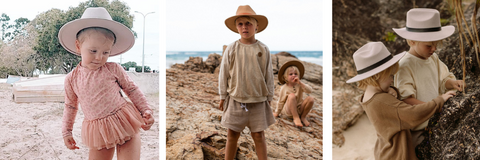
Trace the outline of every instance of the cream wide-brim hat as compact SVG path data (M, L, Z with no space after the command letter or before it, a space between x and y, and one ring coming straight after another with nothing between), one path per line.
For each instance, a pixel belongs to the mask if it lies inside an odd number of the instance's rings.
M249 5L245 5L243 6L239 6L237 10L236 15L228 18L225 21L225 25L232 31L236 33L238 33L235 22L237 18L244 16L247 16L255 18L257 20L258 30L255 32L258 33L262 31L266 28L268 24L268 20L265 16L261 15L257 15Z
M440 13L436 9L422 8L416 8L408 11L407 14L406 27L402 28L392 28L398 35L406 39L411 40L425 42L429 42L441 40L446 38L452 35L455 31L455 27L450 25L451 26L446 26L442 27L440 20Z
M298 69L300 73L299 74L299 79L302 79L304 75L305 69L304 70L304 66L301 61L295 60L290 60L292 61L285 62L280 68L278 72L278 79L281 85L282 84L286 83L286 82L283 75L288 67L292 66L296 66Z
M131 30L127 27L119 22L113 21L110 15L106 9L102 7L92 7L86 9L83 14L81 18L69 22L62 26L58 34L59 41L62 46L69 52L80 56L80 52L77 52L75 44L77 33L83 29L91 27L98 27L105 28L111 31L115 34L116 41L112 48L110 52L110 57L122 54L132 48L135 42L134 36Z
M347 83L351 83L359 81L365 79L374 75L388 68L398 62L406 53L406 52L401 53L393 56L391 54L382 42L369 42L357 50L353 55L353 57L357 71L357 75L351 79L347 80Z

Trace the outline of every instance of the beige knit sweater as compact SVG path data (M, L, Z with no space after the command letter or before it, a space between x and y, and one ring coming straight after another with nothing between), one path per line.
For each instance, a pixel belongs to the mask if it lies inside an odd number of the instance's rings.
M253 44L243 44L238 40L231 44L225 49L221 64L220 63L219 82L219 90L220 98L223 99L228 95L233 99L241 103L254 103L266 101L270 101L273 99L274 87L274 80L270 52L267 46L261 42L257 40L257 42Z

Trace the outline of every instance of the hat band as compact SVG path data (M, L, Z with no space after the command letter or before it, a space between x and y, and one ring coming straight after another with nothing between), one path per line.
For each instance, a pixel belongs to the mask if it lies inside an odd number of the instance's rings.
M360 70L357 70L357 74L362 74L372 70L384 64L389 61L389 60L393 58L393 56L389 55L387 57L381 60L376 63L369 66Z
M427 28L414 28L406 27L406 30L412 32L430 32L441 31L441 27Z

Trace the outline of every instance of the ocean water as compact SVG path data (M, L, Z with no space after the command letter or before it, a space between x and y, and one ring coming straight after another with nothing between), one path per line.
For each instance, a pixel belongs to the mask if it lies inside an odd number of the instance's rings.
M216 53L221 55L222 51L171 51L167 51L166 60L166 68L170 68L172 65L177 64L177 63L182 64L190 58L188 57L202 57L204 61L208 58L208 55L212 53ZM321 51L285 51L290 53L295 56L302 61L304 61L314 63L323 66L323 52ZM271 54L275 54L283 51L271 51Z

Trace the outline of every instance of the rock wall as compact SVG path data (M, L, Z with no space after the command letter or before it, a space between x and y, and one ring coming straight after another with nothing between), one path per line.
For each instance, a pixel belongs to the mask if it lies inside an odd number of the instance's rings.
M480 159L480 121L479 117L480 113L480 83L479 83L480 70L475 51L471 43L464 43L466 61L465 82L467 85L465 94L457 91L457 95L446 102L441 113L435 114L430 120L431 122L424 133L425 139L416 149L420 159ZM438 55L449 68L452 73L459 79L463 79L463 73L462 64L465 62L461 60L460 46L460 42L458 30L455 20L451 22L457 30L453 35L444 41L444 46ZM465 8L465 17L470 25L474 3ZM476 16L477 26L480 18ZM475 28L478 31L480 27Z
M189 68L172 66L172 68L166 70L166 88L167 142L167 159L224 159L224 151L227 135L227 129L220 124L222 113L218 108L219 101L218 88L218 75L212 74L212 72L204 72L199 68L203 67L202 63L197 67L193 66ZM310 76L309 80L305 78L302 81L313 87L314 92L306 95L311 96L315 98L315 103L308 119L311 123L311 127L298 128L294 127L293 121L285 117L276 118L276 123L265 130L265 134L269 158L282 159L322 159L323 154L322 125L323 127L322 102L322 87L321 82L322 76L322 66L304 62L307 70L306 77ZM242 133L238 142L237 159L257 159L253 139L251 138L249 129L245 129ZM274 69L278 70L276 63L282 63L287 61L289 57L272 55L272 62ZM276 109L276 102L278 99L279 86L276 73L275 76L275 95L272 104L272 110ZM213 60L207 63L217 64L217 61ZM320 78L320 83L315 79ZM220 62L221 57L216 59Z

